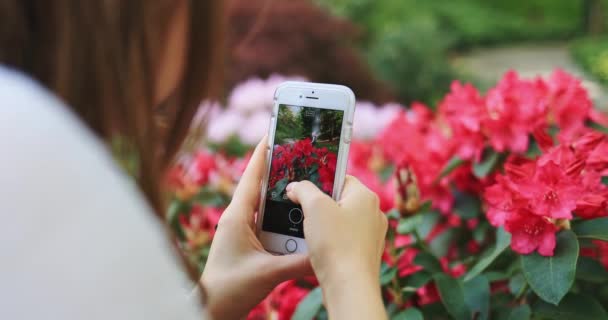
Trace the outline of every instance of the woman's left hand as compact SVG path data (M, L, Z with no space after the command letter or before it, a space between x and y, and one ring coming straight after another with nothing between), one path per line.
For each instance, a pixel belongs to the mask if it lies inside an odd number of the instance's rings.
M267 296L274 287L286 280L312 275L312 269L307 255L292 255L278 256L272 255L265 250L256 235L254 215L258 208L261 181L266 166L267 138L264 138L257 146L245 171L237 187L231 203L224 212L218 224L209 255L201 281L207 292L208 298L208 303L207 307L214 319L237 319L244 318L251 309Z

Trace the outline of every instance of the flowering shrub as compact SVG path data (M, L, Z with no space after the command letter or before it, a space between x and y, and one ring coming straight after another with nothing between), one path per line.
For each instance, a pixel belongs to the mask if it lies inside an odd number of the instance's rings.
M357 139L352 142L348 170L379 195L381 208L389 217L389 228L381 271L382 292L388 314L396 319L607 319L608 293L608 118L595 110L579 80L559 70L546 79L521 80L515 72L508 72L499 83L484 95L470 85L453 82L450 92L439 104L436 112L416 102L409 109L396 110L388 123L369 139ZM168 219L183 241L183 247L202 268L217 220L247 160L202 151L187 158L172 171L169 180L175 194ZM250 319L327 319L321 295L314 278L284 283L250 314Z

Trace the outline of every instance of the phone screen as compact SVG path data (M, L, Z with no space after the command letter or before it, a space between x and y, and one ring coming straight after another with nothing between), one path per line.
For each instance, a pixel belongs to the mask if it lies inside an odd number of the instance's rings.
M286 105L280 104L278 110L270 171L265 203L265 209L262 228L265 231L303 238L303 214L300 206L289 200L285 191L286 186L292 181L310 180L324 192L332 196L340 144L340 140L344 111L301 106Z

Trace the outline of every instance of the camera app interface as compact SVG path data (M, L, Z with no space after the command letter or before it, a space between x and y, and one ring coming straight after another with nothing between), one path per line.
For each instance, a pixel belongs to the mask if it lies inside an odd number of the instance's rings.
M280 105L278 113L268 186L266 197L264 218L262 229L266 231L303 238L303 214L300 206L290 201L286 194L285 188L289 183L294 181L309 180L330 196L332 195L343 119L343 111L300 106Z

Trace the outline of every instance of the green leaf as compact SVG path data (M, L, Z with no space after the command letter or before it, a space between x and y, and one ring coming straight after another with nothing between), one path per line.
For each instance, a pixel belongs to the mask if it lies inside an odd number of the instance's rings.
M397 314L395 317L394 317L390 319L397 320L424 320L422 313L417 308L411 307Z
M398 269L389 267L387 264L385 269L384 267L381 271L380 280L380 284L384 286L385 285L389 283L394 279L397 274ZM383 267L385 266L384 264Z
M414 260L414 264L417 265L422 266L425 270L426 271L433 273L441 273L443 270L440 262L436 257L429 253L425 252L421 252L419 253L418 253Z
M187 214L190 210L190 204L186 203L179 200L173 200L170 204L167 213L167 219L168 223L171 227L177 237L181 240L185 240L185 234L183 230L179 221L179 216L183 214Z
M450 315L457 320L471 320L471 313L465 302L465 297L463 287L461 282L444 273L439 273L434 276L434 279L442 302Z
M379 174L380 178L382 182L387 182L393 175L395 170L395 166L393 165L390 165L383 167Z
M483 178L493 171L493 170L500 161L501 155L494 151L490 150L488 155L479 163L475 162L472 168L473 174L478 178Z
M420 236L424 239L425 238L429 235L431 231L440 219L441 218L441 214L440 213L435 211L431 211L420 215L424 216L423 217L423 221L417 226L416 230Z
M529 320L531 316L531 310L529 306L524 304L517 307L512 310L508 318L508 320Z
M469 194L468 193L454 192L455 196L454 210L456 214L465 219L470 219L478 217L482 213L481 205L481 201L477 195Z
M571 320L575 319L594 320L604 320L608 319L608 315L604 309L594 297L587 295L570 293L556 306L543 301L539 301L533 305L533 310L535 315L550 319L559 320Z
M419 271L409 276L404 279L401 279L400 283L403 287L402 291L407 292L415 292L419 288L427 284L432 278L431 274L427 272L423 271Z
M603 176L601 179L601 181L604 185L608 185L608 176Z
M409 217L401 219L397 227L397 232L400 234L408 234L415 230L423 221L423 214L416 214L416 215Z
M508 284L510 292L514 295L518 295L526 283L525 277L520 273L517 274L510 279Z
M428 245L429 251L433 254L438 257L442 257L447 254L451 244L454 242L454 239L457 234L457 230L453 229L449 229L436 236Z
M578 264L577 262L576 277L577 279L582 280L593 283L603 283L608 282L608 272L601 263L596 260L586 257L579 257Z
M577 261L579 253L579 244L574 233L568 230L558 233L556 248L552 257L544 257L535 252L521 257L522 268L527 281L536 294L543 300L553 304L558 305L561 300L568 292L572 286L575 277Z
M603 217L605 218L600 218L582 221L573 225L572 229L576 235L580 238L588 238L597 239L601 240L608 241L608 217Z
M605 134L608 134L608 127L606 127L598 123L592 122L591 122L587 125L592 128Z
M386 213L387 218L389 219L398 220L400 218L400 214L398 209L392 209Z
M308 293L308 294L298 305L292 317L292 320L309 320L314 318L320 310L322 306L322 292L320 287L317 287Z
M469 281L481 273L510 245L511 235L501 228L498 228L496 234L496 243L494 247L485 253L479 261L467 274L464 279L465 282Z
M480 320L487 320L489 316L490 298L490 286L488 280L484 276L480 275L472 279L468 282L464 283L464 291L465 303L473 314L475 319Z
M510 278L510 275L508 273L496 271L490 271L483 274L488 280L489 282L493 282L498 281L505 280Z
M438 179L440 179L448 175L453 171L460 166L466 162L457 156L454 156L445 166L442 170L440 174Z

